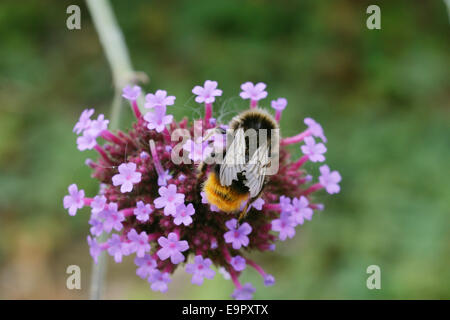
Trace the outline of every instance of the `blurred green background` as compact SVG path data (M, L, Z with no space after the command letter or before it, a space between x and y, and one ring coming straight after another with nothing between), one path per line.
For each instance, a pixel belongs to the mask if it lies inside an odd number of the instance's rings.
M123 30L135 69L146 73L151 80L143 86L148 93L163 88L177 96L176 119L195 113L191 89L207 79L217 80L224 91L223 102L240 109L246 106L238 98L240 84L248 80L267 82L269 94L263 105L282 95L290 101L281 122L283 136L292 135L304 129L303 118L310 115L323 125L328 139L327 164L342 173L342 192L336 196L318 195L327 208L299 228L295 239L277 243L277 251L253 257L278 279L274 287L264 288L260 277L252 270L245 270L241 280L256 285L255 299L349 299L450 298L450 185L449 181L450 129L449 17L443 1L282 1L254 0L186 1L111 1L118 20ZM91 196L98 188L83 160L96 154L77 151L72 128L82 110L89 106L108 115L113 94L111 74L87 9L82 1L1 1L0 9L0 298L76 299L88 297L91 261L85 239L89 230L87 208L72 219L61 205L69 184L75 182ZM109 258L106 298L162 299L167 298L228 298L234 287L219 274L201 287L191 285L189 274L177 272L167 294L153 293L146 282L137 278L131 257L118 266ZM66 266L78 264L82 271L82 289L70 291L66 287ZM80 4L82 29L71 31L66 28L66 9L69 4ZM380 4L382 30L366 29L366 7L371 4ZM373 264L381 266L381 290L368 290L366 268ZM124 107L121 128L130 127L131 111ZM298 145L292 146L293 158L301 155ZM316 175L318 167L309 164L308 168Z

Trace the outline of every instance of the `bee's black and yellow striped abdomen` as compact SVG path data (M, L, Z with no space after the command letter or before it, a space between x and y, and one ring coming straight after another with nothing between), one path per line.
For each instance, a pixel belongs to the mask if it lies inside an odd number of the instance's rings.
M240 209L242 202L248 200L249 195L249 191L239 190L242 188L236 188L232 186L222 186L220 182L216 172L212 171L209 175L206 181L203 189L206 195L207 199L209 203L218 207L222 211L230 213L238 211Z

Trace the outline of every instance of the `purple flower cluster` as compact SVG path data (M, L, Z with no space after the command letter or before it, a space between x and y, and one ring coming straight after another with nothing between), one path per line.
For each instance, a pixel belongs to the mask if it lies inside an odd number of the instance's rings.
M90 234L87 238L91 255L96 262L101 251L107 252L119 264L125 256L135 255L136 275L148 281L152 290L163 292L168 290L171 275L177 267L184 266L186 272L192 276L191 283L202 286L204 279L212 279L217 271L234 283L235 289L231 296L237 299L251 299L255 290L251 283L240 284L239 275L248 265L261 275L264 285L270 286L275 283L274 277L264 271L262 267L248 258L248 253L255 251L274 251L276 239L283 241L294 236L297 227L312 219L314 210L323 210L323 204L313 203L312 194L322 189L330 194L339 193L341 176L326 165L319 166L318 182L312 183L313 178L302 167L305 162L325 162L326 138L320 124L310 118L305 119L306 129L295 136L282 139L280 143L279 161L280 165L278 173L270 177L261 197L251 204L245 221L239 224L234 216L222 212L216 207L209 204L202 190L204 179L198 180L196 162L201 161L216 149L225 145L222 134L216 135L207 140L192 138L197 128L186 119L176 122L171 114L167 114L167 108L175 104L175 98L162 89L146 95L145 104L146 113L142 114L136 102L143 91L137 86L123 88L123 95L130 103L137 120L127 132L112 132L107 129L108 122L102 114L92 121L93 109L84 110L73 130L78 135L77 144L79 150L93 149L100 155L96 161L89 160L85 163L93 169L93 177L100 182L100 193L90 198L74 184L68 187L69 194L64 197L63 204L71 216L75 216L78 210L86 206L91 207L90 224ZM195 103L204 104L205 116L200 120L202 135L209 129L219 126L223 128L228 127L212 118L213 104L222 94L217 82L208 80L201 86L195 86L192 91L196 95ZM268 96L265 84L247 82L241 85L241 98L250 100L250 108L258 108L261 100ZM182 129L190 134L178 150L187 153L187 158L193 161L174 164L171 157L180 141L172 141L171 134L177 129ZM286 98L278 98L270 103L275 112L275 118L278 122L287 105ZM302 142L302 158L293 161L286 146ZM100 243L99 236L104 233L110 234L108 240ZM98 137L105 141L101 146L97 142Z

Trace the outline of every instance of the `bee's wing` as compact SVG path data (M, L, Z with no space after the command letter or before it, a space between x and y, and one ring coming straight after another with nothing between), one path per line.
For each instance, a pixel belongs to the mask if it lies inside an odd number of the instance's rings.
M261 190L263 186L266 173L266 168L269 162L268 155L269 150L266 143L261 146L255 151L250 160L245 166L244 170L245 170L246 181L243 183L249 188L250 196L252 198L257 196Z
M221 185L226 186L231 185L233 180L238 180L237 174L243 170L245 165L245 152L246 148L245 143L244 130L241 128L236 131L235 137L232 142L226 151L226 153L222 163L220 167L220 181Z

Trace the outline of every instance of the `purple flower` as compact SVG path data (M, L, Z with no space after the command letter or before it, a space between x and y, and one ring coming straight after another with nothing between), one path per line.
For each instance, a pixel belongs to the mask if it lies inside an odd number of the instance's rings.
M145 253L149 251L150 251L151 248L149 243L148 242L148 236L145 231L143 231L139 234L137 233L135 229L130 229L132 230L128 232L127 236L130 241L131 241L128 245L129 254L130 253L136 252L137 257L141 258L144 257Z
M115 234L113 234L111 238L107 240L108 247L107 251L110 255L114 257L115 262L118 263L122 262L122 256L125 255L126 251L125 249L124 251L124 247L119 235Z
M105 207L107 200L105 196L103 195L96 195L90 205L92 209L91 212L94 216L95 216L102 211Z
M194 259L194 263L186 265L186 272L193 275L191 281L194 284L199 285L199 286L203 284L203 279L205 278L209 279L213 279L215 275L215 271L211 269L212 261L208 258L203 259L203 256L197 255Z
M281 196L279 200L280 205L282 212L291 212L292 208L291 199L285 196Z
M245 285L240 288L236 288L231 296L235 299L238 300L250 300L253 298L253 294L256 290L255 289L250 283L246 283Z
M112 231L112 229L115 229L116 231L120 231L123 227L122 223L125 219L124 215L120 212L117 210L118 206L117 203L110 203L105 206L104 210L100 213L100 216L106 220L103 223L104 231L108 233Z
M267 273L264 277L264 285L267 286L271 286L275 284L275 279L272 275L268 274Z
M257 101L263 99L268 96L266 90L265 92L266 84L260 82L255 85L251 82L247 82L241 85L242 92L240 94L240 95L242 99L250 99L254 101Z
M90 229L91 234L98 237L99 236L103 233L104 228L103 226L103 222L98 219L94 218L91 218L88 223L92 226Z
M209 104L214 102L215 100L215 96L221 96L222 94L222 90L218 89L217 90L218 83L215 81L206 80L204 84L204 87L199 86L195 86L192 91L192 92L198 96L194 99L198 103L204 103Z
M203 191L200 192L201 197L201 201L203 204L207 204L209 203L206 196L206 193Z
M316 145L314 138L312 137L307 137L304 139L305 143L306 144L301 146L301 149L304 155L308 156L308 159L313 162L321 162L325 161L325 157L323 155L327 150L324 144L322 143L317 143Z
M122 97L130 101L136 101L139 96L141 92L141 87L137 86L138 85L133 86L127 85L127 86L123 88L122 95Z
M139 183L141 180L141 173L136 171L136 164L132 162L127 163L122 163L118 168L119 173L113 176L112 179L113 185L116 186L121 185L120 192L124 193L132 191L133 187L133 184Z
M167 181L171 179L172 177L173 176L169 174L169 170L164 170L166 171L162 171L161 174L158 175L158 180L157 182L158 186L165 186L167 185Z
M291 216L290 213L284 212L282 212L279 219L276 219L272 221L272 230L275 231L279 232L279 239L282 241L286 240L287 237L292 238L295 234L295 222Z
M142 257L136 257L134 261L134 263L139 267L136 271L136 273L139 277L143 279L148 278L155 269L157 265L156 260L148 254L146 254Z
M150 204L144 204L144 202L142 201L138 201L136 205L136 207L133 211L133 212L136 217L136 219L142 222L145 222L149 220L149 216L153 211Z
M304 122L308 127L308 130L310 130L311 134L316 137L321 138L323 142L327 143L327 140L324 134L322 126L313 119L311 118L306 118L305 117Z
M100 255L101 251L101 249L97 241L97 239L93 238L90 237L92 236L87 236L87 241L90 248L90 254L94 260L97 265L98 261L98 256Z
M109 120L104 119L104 115L102 114L100 114L97 119L92 121L89 127L86 132L93 136L94 137L98 137L101 133L102 131L107 129L109 122Z
M263 206L265 202L262 198L258 198L251 204L249 206L247 211L248 211L252 208L254 208L259 211L263 209ZM245 207L247 205L248 201L244 201L241 203L240 210L242 211Z
M91 119L90 118L94 113L94 109L85 109L82 113L80 117L78 122L75 125L73 129L73 133L74 132L77 134L79 134L85 130L88 129L91 123Z
M190 139L186 141L187 142L183 145L183 149L189 152L189 153L188 157L195 162L204 160L210 155L213 150L213 149L209 144L206 140L206 142L202 142L202 138L201 137L195 142Z
M238 255L238 256L233 257L230 262L230 263L232 266L236 271L243 271L246 267L246 260L242 257Z
M287 104L287 99L283 98L279 98L276 100L272 100L271 103L271 107L275 110L279 112L283 111L286 108Z
M174 224L178 226L178 225L183 224L186 226L190 225L193 221L193 220L191 216L195 213L195 210L192 203L189 203L187 206L183 203L176 207L176 213L174 216Z
M149 277L148 280L151 284L151 289L154 291L166 292L168 288L168 283L170 283L171 279L170 280L170 275L166 272L163 273L158 270L154 270Z
M251 233L252 227L246 222L241 225L237 227L237 219L231 219L225 223L226 227L230 230L224 234L224 238L226 243L232 243L233 249L237 250L241 248L241 246L247 246L249 243L249 238L246 236Z
M155 208L164 208L164 213L166 216L170 215L174 216L176 213L176 208L179 204L184 203L185 194L177 193L177 188L175 184L171 184L167 187L160 187L158 191L160 196L160 197L154 200Z
M83 132L83 135L78 137L77 140L77 147L80 151L89 150L93 149L97 144L96 140L96 136L89 132L89 130L87 130Z
M163 107L173 105L176 98L175 96L167 96L167 91L163 90L157 90L155 94L151 94L151 93L147 94L145 99L146 101L145 106L146 108Z
M140 154L140 158L143 160L149 159L150 157L148 153L144 151L143 150Z
M63 200L63 204L65 209L68 209L69 215L74 216L76 215L77 210L83 208L84 204L84 198L85 194L84 190L82 190L78 191L78 188L76 184L72 184L68 187L69 195L64 196Z
M265 201L261 198L256 199L253 203L252 203L250 207L252 207L259 211L262 210L263 206L265 203Z
M317 204L316 205L316 210L323 211L325 207L324 204L319 204L321 203Z
M312 179L305 167L299 168L307 161L323 161L326 156L323 128L311 118L305 119L304 131L280 141L280 168L277 179L264 192L264 197L252 202L242 201L254 214L240 224L232 215L228 216L209 202L202 189L207 189L204 179L214 167L210 167L199 177L196 164L227 147L226 136L213 128L227 129L230 125L223 125L220 113L213 113L213 105L223 95L216 82L208 80L193 89L194 99L205 106L204 117L198 121L186 119L176 121L168 111L177 99L161 89L146 97L147 114L141 113L139 103L145 93L137 86L132 85L123 89L122 96L129 101L134 114L133 123L127 126L128 130L111 132L104 115L85 110L73 129L78 134L74 137L80 150L95 149L97 159L85 161L92 171L92 176L99 182L100 192L78 202L75 195L70 194L63 201L68 212L75 214L80 207L90 205L88 238L89 250L95 262L102 251L107 251L117 262L121 262L124 256L133 254L138 276L149 281L153 290L168 291L169 276L180 266L185 265L193 283L199 285L203 283L205 278L213 278L215 265L225 277L231 279L237 289L232 296L241 299L251 298L255 290L251 284L244 285L238 278L248 269L247 264L260 274L266 286L274 284L274 277L248 258L258 252L275 250L275 240L286 240L295 234L297 225L312 217L314 211L323 209L323 205L312 201L316 192L322 189L335 189L339 187L330 171L315 174L314 180L321 180L311 186ZM248 101L250 109L257 108L263 98L268 98L266 84L248 82L241 85L240 96ZM287 99L277 98L271 101L275 122L280 123L281 115L287 107ZM195 135L180 145L173 141L170 132L178 128ZM288 146L298 142L304 154L294 163ZM176 147L181 147L184 158L191 160L174 165L167 162L180 151ZM107 235L108 239L105 243L98 238Z
M341 177L338 171L334 171L330 172L330 168L326 165L324 165L319 168L321 175L319 176L319 180L320 184L324 187L329 194L339 193L340 189L340 187L338 183L341 181Z
M165 260L170 257L170 259L173 264L177 264L185 260L184 256L181 252L188 250L189 246L187 241L183 240L179 241L177 233L171 232L167 238L161 236L158 240L158 242L161 247L157 252L158 257L162 260Z
M303 196L300 196L300 198L294 198L292 201L292 208L291 215L296 224L300 224L301 226L304 222L304 219L309 220L311 220L313 214L313 210L309 207L309 202L307 198Z
M165 126L169 124L173 121L173 115L166 115L166 108L167 107L164 106L160 107L155 107L153 111L154 112L147 112L144 117L144 118L148 123L147 128L151 130L155 130L159 133L163 131L166 127Z

